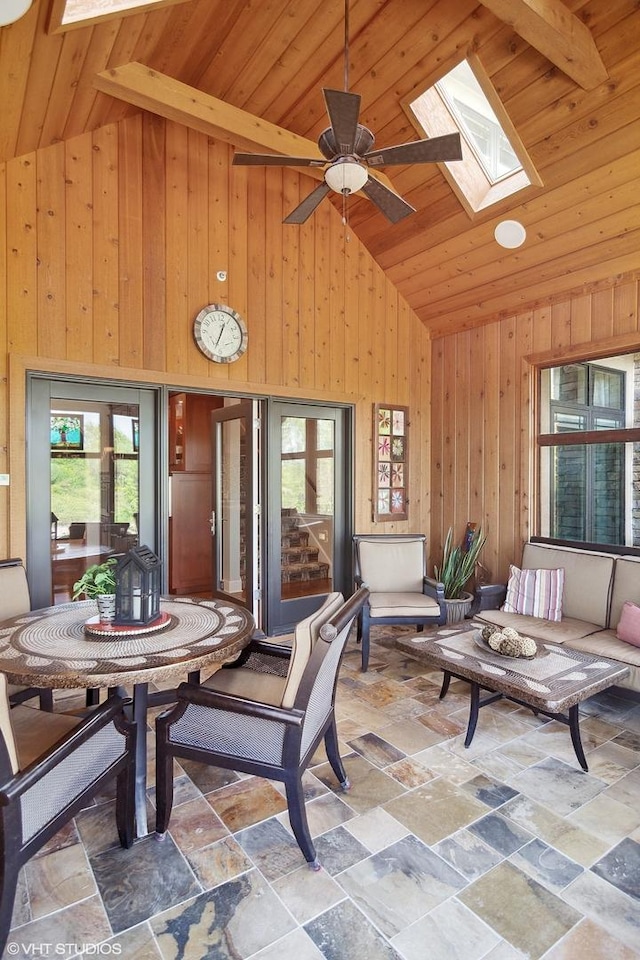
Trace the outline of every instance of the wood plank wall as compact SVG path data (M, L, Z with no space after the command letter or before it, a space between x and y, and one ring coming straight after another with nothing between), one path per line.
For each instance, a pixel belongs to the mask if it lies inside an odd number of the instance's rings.
M482 524L489 538L482 559L498 582L506 582L509 562L519 562L523 542L536 533L535 462L533 431L533 396L536 367L571 360L609 356L640 349L640 286L637 277L626 277L609 288L574 297L479 328L434 340L432 345L431 490L431 551L437 553L450 524L461 538L468 520Z
M355 466L356 475L355 530L371 531L372 404L377 401L408 405L411 412L410 521L377 525L384 532L429 529L429 422L431 343L424 328L357 239L345 230L336 209L326 202L303 227L282 225L282 219L314 185L294 171L230 167L231 149L191 130L148 115L140 115L17 158L0 167L0 473L11 473L11 487L0 486L0 556L24 555L26 523L24 476L24 369L40 369L196 388L354 403L356 407ZM191 322L200 308L210 302L227 302L246 318L249 330L249 351L233 365L210 364L195 348ZM217 280L218 270L229 272L225 284Z

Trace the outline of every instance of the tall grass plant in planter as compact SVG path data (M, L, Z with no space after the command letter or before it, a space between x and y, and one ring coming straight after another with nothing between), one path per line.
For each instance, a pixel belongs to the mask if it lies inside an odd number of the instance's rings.
M449 528L445 540L441 564L433 566L435 579L444 585L444 593L447 604L447 623L462 621L470 613L473 595L465 591L465 587L474 575L480 554L486 541L486 537L480 528L471 532L471 536L465 537L463 544L453 545L453 529Z

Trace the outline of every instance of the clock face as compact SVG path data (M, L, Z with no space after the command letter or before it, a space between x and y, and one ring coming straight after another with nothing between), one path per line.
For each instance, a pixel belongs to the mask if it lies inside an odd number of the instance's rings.
M197 345L204 355L215 362L229 363L238 359L246 351L248 336L246 326L239 314L226 305L220 304L213 304L201 309L194 322L194 337Z

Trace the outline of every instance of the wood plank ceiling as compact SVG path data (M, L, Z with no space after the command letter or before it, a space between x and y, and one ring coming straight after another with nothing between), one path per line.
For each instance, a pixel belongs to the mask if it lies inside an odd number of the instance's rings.
M472 217L464 210L437 164L386 168L393 187L418 211L393 227L366 198L349 198L349 223L434 336L479 325L581 291L591 290L640 270L640 2L634 0L408 0L350 0L350 89L362 96L360 121L375 132L378 147L419 138L402 106L470 51L480 59L543 182ZM225 103L266 121L247 139L275 152L291 152L286 130L314 143L327 122L321 87L343 88L344 0L179 0L61 32L48 32L51 13L59 10L61 0L36 0L27 16L0 31L0 162L120 119L141 108L108 84L133 61L162 74L158 82L180 81L195 90L182 121L214 135L227 125L227 139L246 150L246 128L234 126ZM502 219L519 219L528 231L525 245L506 251L494 241L493 228ZM198 127L194 117L203 95L223 101L216 125L208 114Z

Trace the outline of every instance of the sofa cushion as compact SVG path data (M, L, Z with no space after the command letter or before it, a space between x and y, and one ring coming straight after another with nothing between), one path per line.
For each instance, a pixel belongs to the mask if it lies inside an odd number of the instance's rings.
M553 621L559 621L562 617L562 602L564 586L564 568L544 569L522 569L510 564L510 573L505 601L502 609L506 612L527 615Z
M630 674L623 680L617 681L616 685L640 691L640 648L631 645L617 638L614 630L602 630L576 641L569 641L567 645L588 654L621 662L630 667Z
M640 607L630 601L626 601L623 605L622 612L616 628L616 638L635 646L640 647Z
M527 542L524 547L521 567L529 569L564 567L565 575L563 602L563 618L573 618L605 628L609 626L608 615L615 559L612 555L594 553L577 549L560 547L553 545Z
M510 626L514 628L521 634L535 639L560 643L572 641L578 641L582 638L602 630L600 625L572 618L565 617L560 621L551 621L540 618L505 612L501 610L486 610L475 614L474 619L486 623L494 624L500 627Z
M628 600L640 606L640 557L620 557L616 559L611 604L611 609L608 627L615 630L619 621L624 603Z

